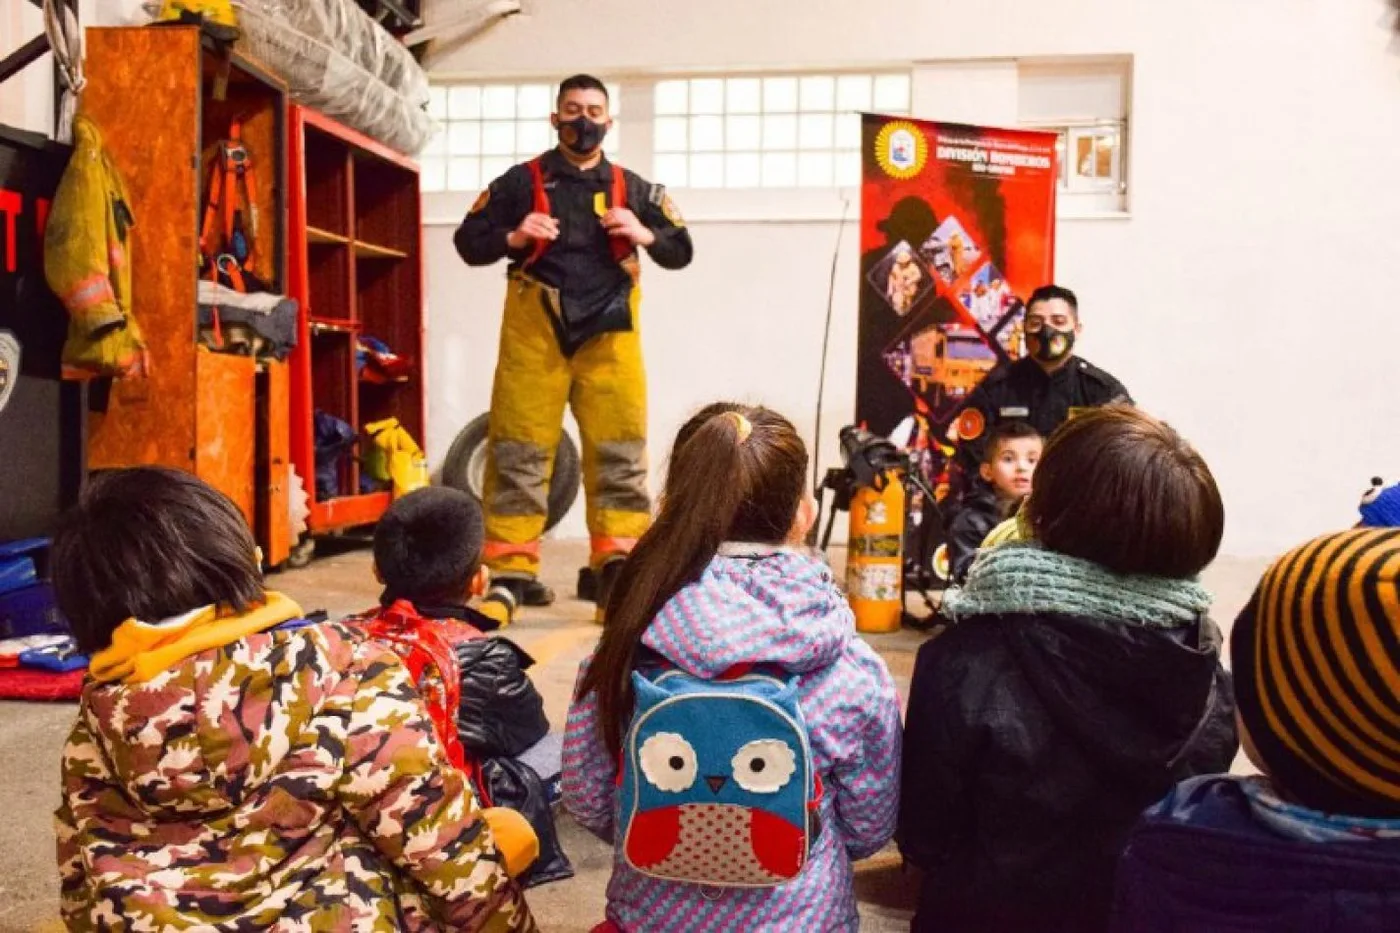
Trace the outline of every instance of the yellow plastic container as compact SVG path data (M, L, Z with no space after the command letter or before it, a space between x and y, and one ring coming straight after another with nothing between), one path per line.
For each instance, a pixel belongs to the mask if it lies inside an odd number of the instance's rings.
M854 496L851 503L847 571L847 594L854 613L857 631L871 633L887 633L899 630L903 611L902 590L903 557L902 552L905 511L905 491L899 475L891 470L885 476L884 489L862 488Z

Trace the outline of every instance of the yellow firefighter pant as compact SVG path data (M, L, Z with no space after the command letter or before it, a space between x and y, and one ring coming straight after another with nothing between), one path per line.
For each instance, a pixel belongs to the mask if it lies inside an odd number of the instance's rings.
M539 542L546 524L549 484L566 404L571 406L581 431L582 464L593 567L629 551L650 523L651 505L647 480L645 376L638 325L640 289L634 285L631 297L632 330L596 335L569 359L560 350L544 302L544 289L533 281L516 274L509 279L492 397L485 488L486 562L497 575L536 576L540 565Z

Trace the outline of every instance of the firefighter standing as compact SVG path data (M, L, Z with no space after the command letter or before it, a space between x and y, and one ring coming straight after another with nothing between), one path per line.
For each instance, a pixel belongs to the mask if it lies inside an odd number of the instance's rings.
M604 606L618 564L649 525L651 504L647 479L645 378L638 327L638 246L663 268L682 269L693 259L691 239L665 189L607 162L600 148L611 123L607 90L599 80L582 74L562 82L552 120L561 145L531 162L514 167L483 191L454 236L457 250L469 265L489 265L509 256L509 278L491 406L485 490L486 533L485 558L495 577L492 596L511 605L549 605L555 594L538 579L541 537L546 523L549 484L566 403L571 405L581 433L584 482L598 605Z

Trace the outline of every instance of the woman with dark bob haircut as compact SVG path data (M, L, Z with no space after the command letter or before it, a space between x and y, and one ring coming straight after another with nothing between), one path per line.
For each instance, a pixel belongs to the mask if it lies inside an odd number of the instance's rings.
M1002 545L979 554L962 589L948 591L943 610L955 625L919 650L908 705L898 839L906 858L926 871L913 931L1093 932L1106 929L1116 861L1139 814L1184 777L1228 770L1237 750L1229 677L1220 665L1220 632L1206 614L1212 599L1195 578L1217 554L1223 530L1223 505L1213 477L1199 454L1169 426L1133 408L1114 406L1080 414L1058 430L1044 450L1022 518L1029 540Z

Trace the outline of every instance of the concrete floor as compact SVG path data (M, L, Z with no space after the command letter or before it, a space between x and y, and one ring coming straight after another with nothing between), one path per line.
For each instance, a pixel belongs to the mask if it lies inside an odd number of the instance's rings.
M58 759L75 711L72 705L0 703L0 906L0 933L61 930L57 917L57 875L54 867L51 814L57 803ZM586 546L578 542L550 542L545 549L546 577L560 593L560 601L548 610L532 610L508 633L539 662L531 674L543 695L551 723L561 729L578 664L592 648L599 630L591 623L592 606L572 599L576 568L586 559ZM531 890L529 900L543 930L582 933L601 919L611 858L609 850L563 815L560 820L561 838L578 874L573 879ZM378 591L370 572L370 554L362 544L344 542L329 548L309 568L271 576L270 585L300 601L303 607L344 614L372 606ZM907 930L916 883L902 875L897 854L892 847L856 867L863 931ZM1225 628L1249 596L1263 568L1262 562L1222 559L1206 575L1217 599L1215 616ZM868 639L888 664L903 697L906 693L915 653L926 636L907 631Z

